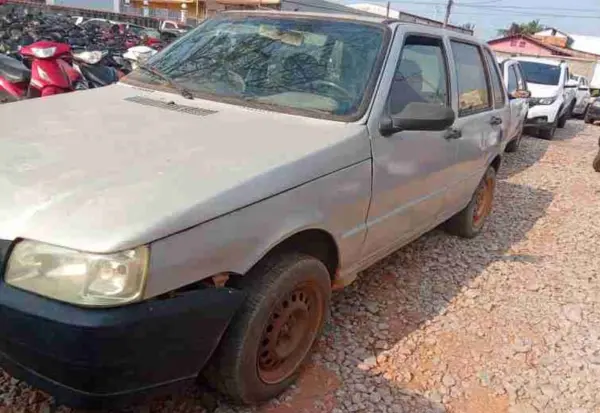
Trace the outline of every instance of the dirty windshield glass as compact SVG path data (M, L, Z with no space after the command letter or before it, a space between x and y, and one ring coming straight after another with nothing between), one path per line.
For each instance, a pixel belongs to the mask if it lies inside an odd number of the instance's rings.
M559 83L561 70L560 66L546 64L534 62L527 62L521 61L520 63L526 78L527 82L546 85L558 85Z
M191 33L149 61L148 65L199 97L226 98L270 106L317 113L321 115L350 116L356 114L363 100L369 81L375 70L377 58L383 47L384 27L350 21L279 17L273 16L225 16L207 21ZM130 74L130 79L140 82L165 85L163 80L147 71L138 71Z

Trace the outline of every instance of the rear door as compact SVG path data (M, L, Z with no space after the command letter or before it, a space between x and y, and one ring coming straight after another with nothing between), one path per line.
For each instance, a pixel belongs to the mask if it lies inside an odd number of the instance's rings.
M486 63L486 57L487 49L482 48L479 44L461 39L451 39L450 43L456 75L456 80L458 96L458 117L454 126L462 132L462 138L458 140L457 170L460 175L460 185L455 195L464 206L468 203L492 158L498 153L507 132L506 128L510 121L510 114L504 88L493 87L491 79L492 72Z

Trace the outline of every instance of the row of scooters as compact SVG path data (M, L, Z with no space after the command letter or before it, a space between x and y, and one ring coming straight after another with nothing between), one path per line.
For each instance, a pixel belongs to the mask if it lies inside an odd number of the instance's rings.
M114 24L108 27L94 24L78 25L68 16L35 12L25 9L0 5L0 104L24 99L41 97L85 89L101 87L114 83L156 53L158 49L164 47L164 42L154 40L150 48L148 36L140 36L128 28L126 24Z
M40 41L30 45L22 46L15 55L0 55L0 103L4 103L27 99L59 94L79 90L102 87L117 82L122 77L154 55L158 51L147 46L134 46L130 48L121 56L116 56L104 51L85 51L74 52L69 44L50 41Z

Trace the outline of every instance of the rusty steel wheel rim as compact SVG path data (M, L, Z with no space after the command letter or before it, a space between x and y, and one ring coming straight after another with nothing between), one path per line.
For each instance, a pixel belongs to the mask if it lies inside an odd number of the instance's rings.
M484 180L482 185L477 192L476 196L475 207L473 210L473 223L476 227L481 225L486 217L488 216L491 210L492 205L494 184L493 179L488 177Z
M324 297L315 283L305 283L297 286L276 303L272 310L261 337L257 357L257 365L259 378L266 384L277 384L291 376L302 362L309 351L316 337L322 321Z

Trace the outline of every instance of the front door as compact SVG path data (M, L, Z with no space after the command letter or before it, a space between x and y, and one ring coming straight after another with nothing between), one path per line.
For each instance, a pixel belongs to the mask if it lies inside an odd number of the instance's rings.
M508 137L510 139L517 135L523 127L523 122L526 116L526 112L528 108L527 99L521 98L511 98L510 103L511 119L509 128ZM507 89L509 93L511 93L517 90L527 90L526 83L520 71L517 63L512 63L507 65L506 70L505 77L507 81Z
M373 167L373 184L372 199L367 222L368 229L364 256L399 244L434 225L444 205L444 197L452 178L450 171L456 160L456 143L454 139L449 139L447 131L404 131L383 137L376 126L370 126L372 137ZM385 115L399 114L410 102L433 102L447 106L451 105L447 55L442 37L406 34L399 58L391 60L386 71L395 71L391 84L378 92L388 94L383 111Z

